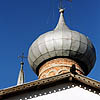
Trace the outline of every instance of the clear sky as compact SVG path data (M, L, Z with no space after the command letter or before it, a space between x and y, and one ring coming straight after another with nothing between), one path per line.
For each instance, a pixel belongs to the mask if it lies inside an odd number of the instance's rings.
M28 50L33 41L41 34L50 30L54 29L57 23L59 16L58 7L58 1L60 0L0 0L0 89L1 89L16 85L17 81L18 74L20 69L20 62L21 60L17 58L23 52L24 52L26 57L28 54ZM100 60L100 0L73 0L72 4L67 2L64 0L63 4L66 9L64 14L67 25L72 29L80 32L88 36L93 43L96 49L97 57L96 63L93 69L89 75L87 76L94 79L100 81L100 64L99 66ZM24 61L25 62L24 66L25 78L25 82L36 80L37 78L36 76L30 67L26 58Z

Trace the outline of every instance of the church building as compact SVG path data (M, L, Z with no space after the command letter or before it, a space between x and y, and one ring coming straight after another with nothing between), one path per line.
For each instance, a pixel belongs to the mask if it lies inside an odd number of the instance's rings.
M100 100L100 82L94 80L86 76L90 73L90 72L94 66L96 59L96 54L95 49L92 43L87 36L84 35L74 30L71 30L66 24L64 18L64 9L61 7L59 10L60 17L58 23L54 29L39 36L32 44L29 49L28 58L29 63L33 70L37 75L38 76L38 80L27 83L24 83L23 61L22 63L21 61L21 68L18 79L18 82L17 86L15 86L5 89L0 90L0 100L68 100L89 100L87 99L96 100Z

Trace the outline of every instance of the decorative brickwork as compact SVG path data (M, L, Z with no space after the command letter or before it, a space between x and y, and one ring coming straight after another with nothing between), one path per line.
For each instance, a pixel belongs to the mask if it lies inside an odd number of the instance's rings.
M79 74L83 74L84 73L80 66L77 64L79 63L77 63L73 60L66 58L56 58L58 59L54 59L47 62L43 65L40 67L39 72L39 79L42 79L53 76L60 74L67 73L65 72L70 72L70 69L74 63L76 67L76 72Z

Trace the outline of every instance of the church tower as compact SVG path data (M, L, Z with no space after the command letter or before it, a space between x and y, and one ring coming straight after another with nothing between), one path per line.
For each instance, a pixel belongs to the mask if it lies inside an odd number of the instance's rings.
M95 49L91 41L84 35L76 31L72 30L66 25L63 14L64 14L64 9L60 8L59 13L60 11L60 15L58 23L54 30L45 33L41 35L38 39L34 41L29 50L28 59L29 63L36 74L38 75L39 79L42 79L57 75L62 74L68 72L70 72L72 65L75 65L76 73L84 75L88 75L91 70L93 67L95 63L96 58L96 54Z
M70 29L65 22L64 15L64 10L61 4L59 11L59 20L55 28L54 29L39 36L32 44L29 49L28 58L29 63L33 70L38 76L39 79L35 81L27 83L23 83L23 73L20 73L18 83L20 82L20 84L16 86L9 88L1 90L0 91L0 100L67 100L65 99L72 100L89 100L87 99L96 100L100 100L100 82L98 82L94 80L87 77L86 75L88 75L94 66L96 59L96 54L95 49L92 43L88 37L84 35L79 32ZM62 0L60 0L61 2L62 4ZM21 79L22 81L19 80Z

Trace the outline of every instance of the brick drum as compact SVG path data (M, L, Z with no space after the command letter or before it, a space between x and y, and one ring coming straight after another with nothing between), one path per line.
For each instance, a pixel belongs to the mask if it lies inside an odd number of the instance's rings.
M68 72L70 72L70 69L74 63L75 65L77 70L75 71L79 74L83 74L84 73L80 66L77 64L79 63L77 63L73 60L66 58L58 58L51 60L47 62L43 65L40 67L39 72L39 79L43 79L49 77L50 77L61 74Z

